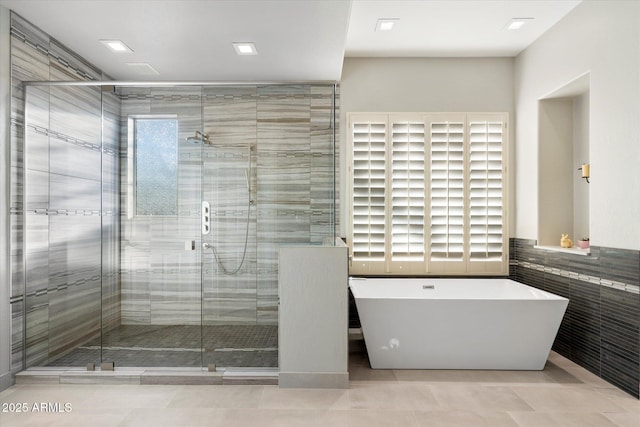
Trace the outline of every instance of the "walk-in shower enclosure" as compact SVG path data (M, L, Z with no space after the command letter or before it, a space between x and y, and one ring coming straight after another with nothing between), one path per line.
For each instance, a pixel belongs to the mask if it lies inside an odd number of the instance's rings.
M332 84L261 84L243 85L64 82L33 82L24 84L23 180L23 239L22 255L24 292L23 369L35 366L85 366L92 363L113 362L116 366L203 367L207 366L278 367L278 248L282 245L332 243L336 228L336 125L337 87Z

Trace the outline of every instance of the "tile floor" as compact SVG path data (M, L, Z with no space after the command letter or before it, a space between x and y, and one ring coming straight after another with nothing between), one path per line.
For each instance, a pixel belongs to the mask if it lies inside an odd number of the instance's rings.
M105 333L102 338L97 338L55 360L49 362L45 366L66 367L83 367L90 363L100 364L101 360L114 362L117 367L195 367L206 366L211 363L227 367L277 367L278 325L206 325L202 326L174 325L123 325Z
M431 371L371 370L361 345L355 344L350 355L350 387L346 390L324 389L281 389L276 386L256 385L191 386L138 385L17 385L0 393L1 409L9 409L5 404L26 402L28 413L0 412L0 426L163 426L244 426L259 427L282 426L367 426L402 426L545 427L564 426L587 427L640 427L640 401L625 393L553 352L544 371ZM70 405L68 412L34 412L33 405L42 402L56 404L64 411L65 403Z

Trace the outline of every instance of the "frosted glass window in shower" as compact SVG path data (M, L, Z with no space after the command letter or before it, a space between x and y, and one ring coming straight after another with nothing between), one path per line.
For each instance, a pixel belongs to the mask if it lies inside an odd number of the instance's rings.
M177 158L178 124L176 119L162 119L138 119L134 120L135 150L136 201L136 215L177 215Z

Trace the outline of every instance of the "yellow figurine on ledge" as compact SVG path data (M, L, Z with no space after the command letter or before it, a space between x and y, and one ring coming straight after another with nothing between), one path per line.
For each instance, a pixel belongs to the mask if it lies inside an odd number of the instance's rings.
M562 234L560 245L563 248L571 248L573 245L573 243L571 239L569 239L568 234Z

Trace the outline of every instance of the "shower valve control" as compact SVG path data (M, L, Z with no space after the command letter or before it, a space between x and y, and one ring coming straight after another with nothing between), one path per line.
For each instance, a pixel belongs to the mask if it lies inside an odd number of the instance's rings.
M211 223L210 218L210 206L209 202L203 200L202 205L201 213L202 217L202 234L205 235L209 234L210 232Z

